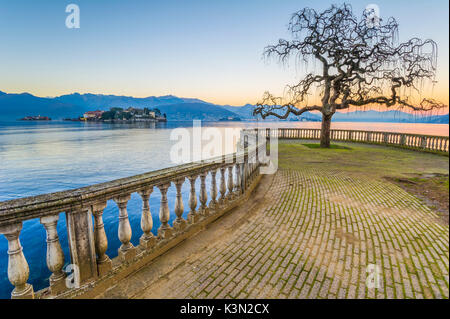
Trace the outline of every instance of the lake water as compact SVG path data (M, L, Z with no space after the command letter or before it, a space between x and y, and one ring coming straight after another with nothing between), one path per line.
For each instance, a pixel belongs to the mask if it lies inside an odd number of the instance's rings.
M192 122L171 122L164 124L142 126L138 125L67 122L0 122L0 201L76 188L176 165L170 161L170 148L177 142L169 140L173 128L185 127L192 131ZM30 267L30 275L29 282L33 284L36 291L48 285L49 272L46 266L46 254L45 231L39 220L25 221L20 237L24 252ZM447 124L350 123L346 122L333 122L332 128L400 132L448 136L449 128ZM118 218L117 207L113 201L109 201L103 215L108 242L107 254L111 257L117 256L117 250L120 244L117 234ZM12 287L7 278L7 240L0 235L0 298L9 298ZM140 229L141 199L134 193L128 205L128 211L133 234L131 242L136 246L142 233ZM216 127L223 133L229 128L257 127L257 122L202 122L203 126ZM320 122L269 122L262 125L270 127L291 127L320 128ZM154 222L154 234L159 226L158 216L160 195L156 188L149 200ZM60 214L58 231L67 264L69 257L64 214ZM168 193L171 216L170 225L174 217L174 204L175 190L172 185ZM185 181L182 191L186 218L189 186ZM223 140L232 148L232 141Z

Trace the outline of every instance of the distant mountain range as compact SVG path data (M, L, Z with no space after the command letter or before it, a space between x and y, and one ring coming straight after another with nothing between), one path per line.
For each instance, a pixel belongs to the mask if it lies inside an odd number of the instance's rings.
M357 111L345 113L336 113L331 120L335 121L346 122L384 122L407 123L424 123L447 124L449 123L449 114L442 115L424 116L394 110L381 112L372 110L365 111Z
M226 105L221 107L227 110L236 114L242 119L254 119L254 118L252 114L253 113L254 105L248 104L245 105L240 107ZM290 114L287 119L288 120L294 120L315 121L319 121L321 120L321 116L317 114L315 114L308 112L304 112L300 117ZM276 120L275 116L272 118L268 118L266 119ZM284 114L281 111L277 113L280 114Z
M54 97L37 97L28 93L10 94L0 91L0 120L14 120L31 115L37 115L48 116L54 119L72 118L77 117L90 110L108 110L113 107L159 108L162 113L166 113L168 120L186 120L199 119L212 121L230 117L238 117L243 120L254 119L252 113L254 106L250 104L242 106L217 105L193 98L181 98L170 95L157 97L153 96L144 98L139 98L124 96L93 94L82 94L76 93ZM398 111L388 111L382 112L370 110L344 113L336 113L333 117L333 121L366 122L397 122L420 123L449 123L449 115L422 116ZM321 121L321 114L306 112L300 118L291 114L286 120ZM270 120L278 120L274 118Z

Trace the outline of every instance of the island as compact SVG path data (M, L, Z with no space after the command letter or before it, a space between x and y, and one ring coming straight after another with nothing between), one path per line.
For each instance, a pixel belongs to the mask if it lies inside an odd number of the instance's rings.
M51 118L46 116L42 116L38 115L39 116L27 116L18 120L22 121L51 121Z
M229 117L220 118L219 121L240 121L242 120L238 117L232 116L227 116Z
M160 110L156 108L151 109L149 108L136 108L130 107L126 109L118 107L113 107L106 111L99 110L93 111L88 111L78 118L72 119L64 119L67 121L83 121L98 122L121 123L150 122L167 122L167 117L165 113L161 114Z

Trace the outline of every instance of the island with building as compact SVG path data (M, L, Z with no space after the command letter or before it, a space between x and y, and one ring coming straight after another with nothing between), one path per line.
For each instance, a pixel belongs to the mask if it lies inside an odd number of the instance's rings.
M23 121L51 121L51 118L47 116L43 116L39 115L37 116L27 116L20 119L18 120Z
M78 118L74 119L64 119L70 121L83 121L98 122L121 123L150 122L166 122L167 118L166 113L162 114L160 110L156 108L151 109L149 108L137 108L129 107L125 109L118 107L113 107L106 111L99 110L93 111L88 111Z
M220 118L219 121L241 121L241 119L239 117L235 116L228 116L226 117Z

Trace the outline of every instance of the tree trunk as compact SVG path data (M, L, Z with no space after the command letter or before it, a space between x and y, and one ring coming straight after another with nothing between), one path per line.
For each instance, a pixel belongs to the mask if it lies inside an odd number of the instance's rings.
M320 147L325 148L329 148L330 146L330 134L331 122L332 114L328 115L322 114L321 136L320 139Z

